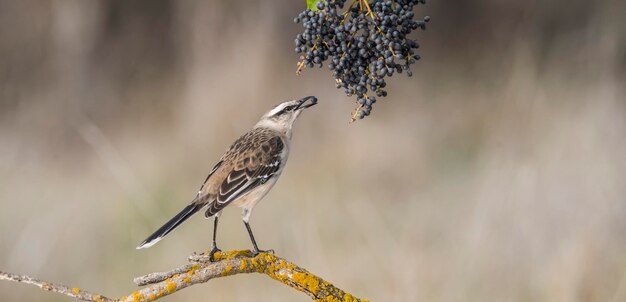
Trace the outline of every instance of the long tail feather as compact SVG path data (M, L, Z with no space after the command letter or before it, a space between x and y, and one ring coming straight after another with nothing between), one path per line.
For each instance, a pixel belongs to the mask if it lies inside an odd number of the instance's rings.
M204 205L192 203L185 208L156 231L142 242L136 249L141 249L150 247L155 244L159 241L166 235L181 224L190 217L202 208Z

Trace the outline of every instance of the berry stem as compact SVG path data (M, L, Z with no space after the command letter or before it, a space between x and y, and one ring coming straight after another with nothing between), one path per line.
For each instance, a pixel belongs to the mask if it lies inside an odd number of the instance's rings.
M362 108L364 106L361 104L359 104L355 109L354 113L352 114L350 123L352 123L356 121L358 116L358 114Z
M300 75L305 67L304 60L303 60L299 62L298 62L297 66L296 75Z
M367 9L368 13L369 14L371 18L375 20L376 18L376 16L374 15L372 10L367 1L368 0L361 0L365 5Z

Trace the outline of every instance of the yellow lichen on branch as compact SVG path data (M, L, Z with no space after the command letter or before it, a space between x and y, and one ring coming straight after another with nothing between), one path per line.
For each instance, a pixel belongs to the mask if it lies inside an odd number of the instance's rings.
M153 301L165 296L173 294L178 291L192 285L206 282L214 278L222 277L245 273L261 273L288 286L305 293L316 301L335 301L356 302L363 301L336 287L332 284L296 265L284 259L268 253L261 253L253 257L250 251L243 250L238 251L218 252L214 254L212 259L203 254L194 254L190 256L189 260L196 263L185 265L168 272L154 273L133 279L137 285L147 285L142 289L117 299L111 299L100 295L92 294L84 290L38 280L31 277L12 274L0 271L0 280L7 280L35 285L45 290L56 292L84 301L108 302L112 301L127 302L142 302Z

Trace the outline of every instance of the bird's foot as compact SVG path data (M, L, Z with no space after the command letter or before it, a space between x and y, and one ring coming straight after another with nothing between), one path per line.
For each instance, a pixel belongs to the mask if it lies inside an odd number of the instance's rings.
M211 262L213 262L217 261L214 256L217 252L221 252L221 250L215 245L213 245L211 251L209 253L209 258Z
M261 250L257 248L258 249L255 249L251 250L252 256L255 257L261 253L269 253L274 254L274 250L272 249L265 250Z

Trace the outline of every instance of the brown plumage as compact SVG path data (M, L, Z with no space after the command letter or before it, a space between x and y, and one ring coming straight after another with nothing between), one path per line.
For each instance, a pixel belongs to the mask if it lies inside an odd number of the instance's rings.
M271 129L261 128L255 128L235 141L230 148L222 157L199 191L197 199L195 203L204 205L208 203L208 208L205 213L206 218L216 214L234 200L255 189L258 185L266 183L274 174L282 170L281 158L283 153L287 151L285 143L286 139L282 137L281 133Z
M302 99L284 102L274 107L262 117L253 129L236 140L213 168L205 180L193 201L139 245L138 249L152 246L184 221L200 210L206 208L205 217L214 217L214 227L212 253L217 252L216 239L216 232L219 215L224 208L231 204L241 207L243 220L253 245L254 253L260 253L248 222L252 209L269 191L273 186L282 172L288 157L293 124L303 109L313 106L317 103L316 97L307 97Z

